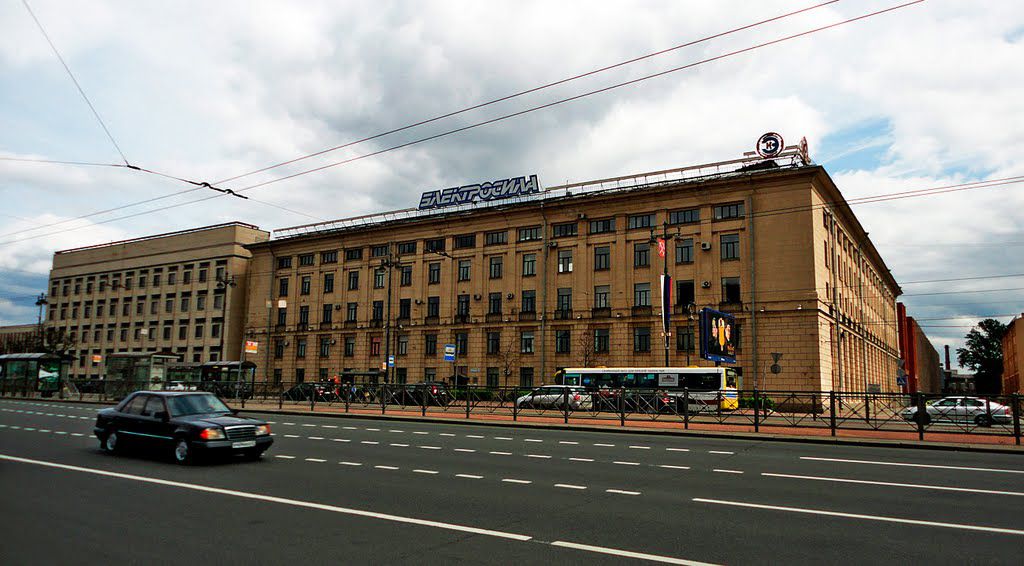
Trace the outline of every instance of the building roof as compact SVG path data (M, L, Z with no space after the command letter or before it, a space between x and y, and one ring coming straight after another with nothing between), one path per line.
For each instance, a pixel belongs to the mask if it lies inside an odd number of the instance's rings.
M105 248L115 246L120 246L158 239L192 234L230 227L240 227L260 231L258 226L237 221L224 223L159 234L112 242L57 251L54 254L58 255Z

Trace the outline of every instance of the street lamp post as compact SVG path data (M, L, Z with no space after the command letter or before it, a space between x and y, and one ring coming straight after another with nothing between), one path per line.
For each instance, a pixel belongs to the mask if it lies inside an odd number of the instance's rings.
M37 331L38 348L41 353L44 347L43 332L43 325L42 321L43 317L43 307L47 304L46 295L45 293L40 293L35 304L38 308Z
M223 362L226 361L226 353L224 349L225 339L225 335L227 331L228 321L227 315L229 306L228 295L228 289L236 285L235 279L233 275L225 274L217 277L217 281L216 288L223 291L223 313L221 327L220 331L219 360ZM239 371L242 371L240 366Z
M664 221L662 226L663 230L661 237L656 236L653 227L651 233L650 242L657 245L659 242L664 246L664 250L659 250L659 255L662 255L663 261L663 275L666 282L668 281L668 257L670 252L669 247L670 236L668 232L668 223ZM670 363L670 341L671 335L670 328L663 327L665 367L669 367ZM666 293L664 288L662 288L662 311L673 307L665 298ZM678 233L671 236L671 240L675 240L679 235ZM665 311L662 315L664 321L668 315ZM689 351L687 355L689 358Z

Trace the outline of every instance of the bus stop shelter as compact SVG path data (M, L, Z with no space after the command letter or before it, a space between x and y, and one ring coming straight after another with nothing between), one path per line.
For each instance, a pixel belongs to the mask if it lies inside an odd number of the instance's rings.
M131 392L138 390L162 390L167 379L167 368L180 358L177 354L166 352L126 352L109 354L106 359L105 394L119 398Z
M19 395L29 396L38 393L46 398L56 393L61 394L63 385L67 379L71 358L49 353L21 353L0 355L0 394L7 395Z

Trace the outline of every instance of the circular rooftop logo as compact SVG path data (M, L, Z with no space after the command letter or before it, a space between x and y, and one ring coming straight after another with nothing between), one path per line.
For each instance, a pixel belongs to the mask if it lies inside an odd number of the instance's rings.
M756 145L756 150L759 156L763 158L771 158L776 156L781 152L784 147L784 140L780 134L774 132L770 132L762 135L759 139Z

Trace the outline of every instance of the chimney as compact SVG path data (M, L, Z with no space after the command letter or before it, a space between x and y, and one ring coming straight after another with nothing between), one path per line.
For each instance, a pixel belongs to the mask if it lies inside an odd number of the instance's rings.
M944 345L945 361L945 368L948 373L951 370L950 363L950 349L949 345Z

